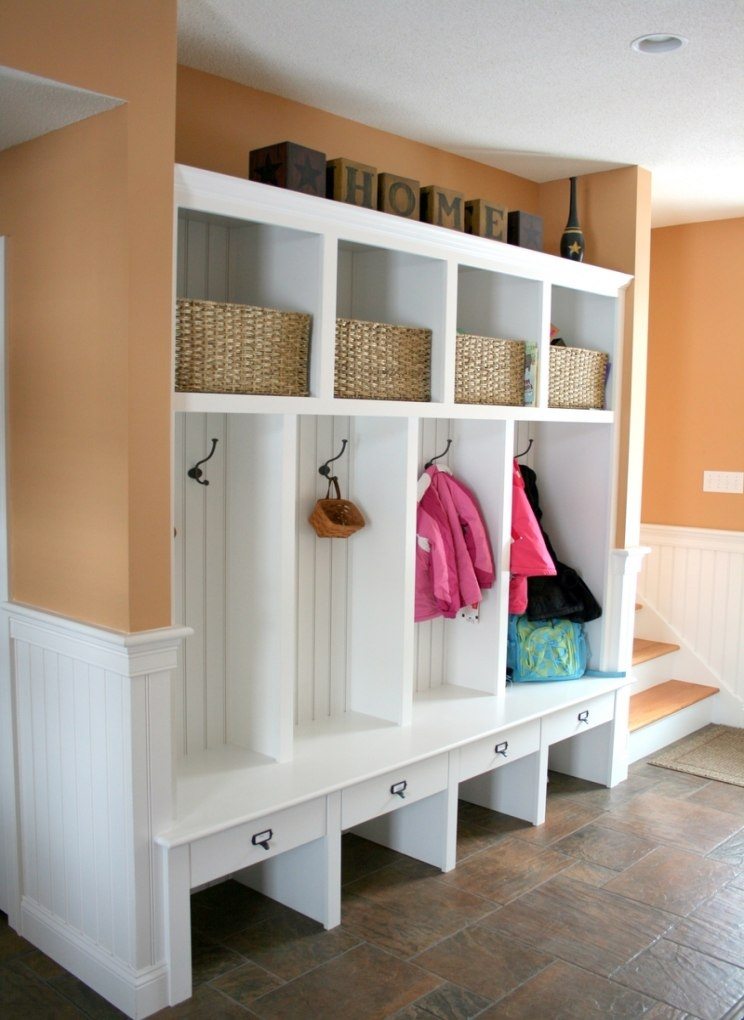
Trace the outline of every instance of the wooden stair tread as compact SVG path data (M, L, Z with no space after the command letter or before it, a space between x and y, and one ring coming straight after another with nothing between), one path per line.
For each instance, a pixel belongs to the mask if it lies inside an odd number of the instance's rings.
M633 642L633 665L637 665L644 662L663 655L668 654L679 649L679 645L659 641L635 638Z
M672 714L718 693L718 687L703 685L677 680L670 680L630 696L629 728L631 732Z

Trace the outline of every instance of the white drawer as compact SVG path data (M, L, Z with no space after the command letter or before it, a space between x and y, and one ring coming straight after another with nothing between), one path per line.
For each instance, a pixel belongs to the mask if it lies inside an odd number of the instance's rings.
M194 841L191 845L191 886L194 887L234 872L321 837L326 834L326 799L322 797L262 817L255 820Z
M448 782L448 755L442 754L362 782L341 791L341 826L344 830L446 789Z
M460 782L494 769L538 750L540 745L540 721L536 719L529 722L468 744L460 748L458 778Z
M545 744L552 744L581 733L611 720L614 715L615 696L613 692L609 692L545 716L542 721L542 739Z

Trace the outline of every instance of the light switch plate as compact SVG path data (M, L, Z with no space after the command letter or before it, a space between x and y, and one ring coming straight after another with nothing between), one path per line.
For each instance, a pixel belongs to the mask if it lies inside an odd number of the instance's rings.
M714 492L732 494L744 494L744 472L724 471L704 471L703 491L708 492Z

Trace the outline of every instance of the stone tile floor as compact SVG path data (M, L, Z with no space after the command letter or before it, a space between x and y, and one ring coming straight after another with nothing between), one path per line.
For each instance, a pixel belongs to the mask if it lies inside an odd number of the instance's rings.
M350 834L344 837L343 924L332 932L230 881L192 896L194 995L188 1002L157 1014L157 1018L264 1018L268 1020L427 1020L576 1019L642 1017L653 1020L742 1020L744 1016L744 789L637 763L631 767L628 781L612 790L551 773L547 821L540 829L461 802L457 868L447 875ZM62 1020L85 1017L100 1020L123 1015L9 929L0 914L0 1015L6 1020Z

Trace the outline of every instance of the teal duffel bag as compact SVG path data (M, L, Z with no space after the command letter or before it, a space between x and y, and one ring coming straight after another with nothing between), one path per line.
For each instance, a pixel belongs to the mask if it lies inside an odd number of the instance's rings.
M526 615L512 615L509 619L507 653L507 666L514 682L534 682L578 679L585 674L587 662L586 641L582 624L564 619L554 619L539 621L529 621Z

